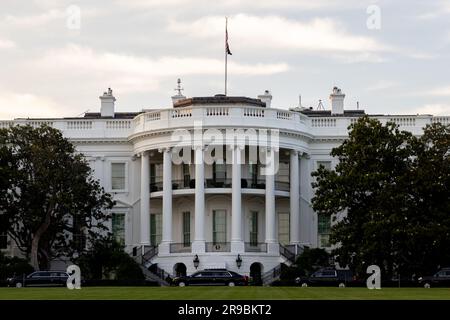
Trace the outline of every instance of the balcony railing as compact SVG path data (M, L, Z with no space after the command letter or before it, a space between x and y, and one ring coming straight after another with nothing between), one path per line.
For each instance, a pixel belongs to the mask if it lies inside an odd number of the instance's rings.
M191 251L191 247L190 243L189 245L182 243L173 243L171 244L170 245L170 253L190 253Z
M232 188L232 179L205 179L205 188ZM241 188L246 189L265 189L266 186L265 179L241 179ZM172 180L172 190L191 189L195 189L195 179L188 180ZM285 181L275 181L275 190L280 191L290 191L290 183ZM154 192L163 191L163 183L164 182L160 181L150 183L150 192Z
M230 244L229 242L220 242L222 243L216 242L207 242L206 245L206 252L229 252L231 251Z
M245 243L245 252L267 252L267 244L265 243L257 243L247 242L249 243Z

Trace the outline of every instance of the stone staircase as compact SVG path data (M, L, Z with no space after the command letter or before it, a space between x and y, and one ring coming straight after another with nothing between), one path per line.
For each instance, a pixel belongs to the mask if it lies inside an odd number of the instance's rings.
M151 259L158 254L158 246L144 246L142 247L137 247L133 249L133 254L136 260L139 264L142 271L146 279L147 280L157 282L161 286L170 286L166 279L169 275L168 273L161 269L155 264L151 264ZM141 254L137 254L139 250L141 250Z

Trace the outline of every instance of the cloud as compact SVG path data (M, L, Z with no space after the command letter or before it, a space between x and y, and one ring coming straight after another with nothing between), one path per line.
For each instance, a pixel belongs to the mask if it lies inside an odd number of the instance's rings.
M11 119L19 117L27 118L51 116L54 117L62 116L61 110L54 101L49 98L33 95L35 94L27 93L0 92L0 119Z
M450 96L450 86L449 86L440 87L429 90L423 93L426 95L439 96Z
M32 27L36 27L44 25L56 20L65 18L65 12L57 9L53 9L51 10L40 14L19 16L15 15L6 15L4 19L3 18L3 23L11 26L28 28Z
M230 45L241 48L262 48L266 49L308 51L318 52L355 53L359 56L369 53L387 51L392 49L369 37L350 34L340 22L330 18L317 18L303 22L273 15L269 16L258 16L243 14L239 14L229 18ZM223 36L224 18L219 16L207 16L191 22L186 22L171 20L168 27L169 31L186 35L191 37L203 39L217 39Z
M414 109L412 113L415 114L415 113L422 114L429 114L437 116L448 116L450 113L450 104L442 104L436 103L438 104L427 104L423 106Z
M8 49L15 48L16 46L15 42L12 41L7 39L0 39L0 49Z
M381 80L371 85L366 88L367 91L381 91L394 88L400 85L399 83L395 81L385 80Z
M47 73L58 74L65 77L85 79L82 81L96 81L103 84L108 83L117 87L123 92L139 92L159 89L160 80L170 77L176 77L186 75L219 75L223 73L223 60L199 57L187 57L165 56L158 58L154 58L107 52L99 52L87 47L72 44L63 48L50 50L39 61L33 62L30 67L38 68ZM245 64L229 62L229 71L236 75L252 76L261 75L269 75L287 71L290 67L285 63L275 63L265 64L261 63Z
M263 9L274 8L278 9L282 8L293 9L312 10L329 9L331 8L336 9L351 8L362 4L360 0L346 0L345 2L338 0L266 0L259 0L256 7L254 0L223 0L221 1L214 1L214 6L221 8L237 8L242 9L246 8L253 9ZM211 6L212 2L209 0L115 0L115 3L122 6L131 7L145 7L156 8L161 7L165 8L170 7L189 7L194 8Z

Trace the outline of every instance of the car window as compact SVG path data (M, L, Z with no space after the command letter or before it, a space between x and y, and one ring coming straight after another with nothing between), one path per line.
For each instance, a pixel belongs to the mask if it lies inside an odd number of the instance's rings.
M450 276L450 271L446 271L445 274L446 276Z
M32 273L32 278L34 278L46 276L46 273L42 272L38 272L33 274Z
M199 273L195 274L192 276L197 278L198 276L198 278L203 277L203 273Z
M335 271L324 271L323 273L322 271L322 276L327 277L331 277L335 276Z

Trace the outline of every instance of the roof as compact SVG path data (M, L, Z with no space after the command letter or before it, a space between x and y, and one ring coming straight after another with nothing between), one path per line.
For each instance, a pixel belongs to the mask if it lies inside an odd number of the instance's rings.
M132 119L141 113L142 112L115 112L114 114L114 118L110 117L102 117L100 112L95 112L97 113L85 113L83 119L98 119L102 118L121 119ZM69 118L63 118L66 119L71 119ZM80 119L78 118L73 118L76 119Z
M330 116L337 117L358 117L363 116L366 114L364 110L344 110L344 114L331 114L331 110L321 110L305 109L300 111L301 113L311 117L332 117Z
M174 107L185 107L193 105L212 104L244 104L261 107L266 107L266 104L259 99L250 98L246 97L238 96L228 96L219 94L214 96L208 97L195 97L183 99L178 101L174 103Z

